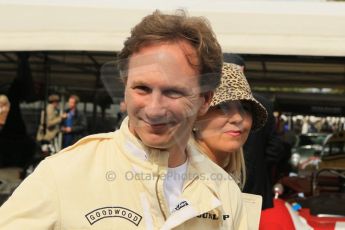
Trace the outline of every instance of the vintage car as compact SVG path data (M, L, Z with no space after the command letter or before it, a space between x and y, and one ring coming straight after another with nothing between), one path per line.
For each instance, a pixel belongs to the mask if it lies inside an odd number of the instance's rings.
M296 229L301 230L307 229L322 230L326 229L331 230L345 229L345 169L341 169L323 168L315 172L310 179L295 177L283 178L286 180L281 180L281 184L276 184L274 188L275 196L274 203L274 207L266 210L262 212L260 223L260 230L266 230L281 229L292 230ZM294 190L297 196L288 198L283 196L284 190L287 186L289 190Z
M330 138L331 134L325 133L308 133L306 134L301 134L296 138L296 142L294 146L291 151L292 151L291 162L293 166L298 170L296 171L302 171L307 169L315 170L320 160L320 156L323 150L326 141Z
M281 215L289 216L292 218L284 218L289 220L290 228L286 229L345 229L345 131L341 131L331 135L325 139L325 143L322 150L319 162L316 166L317 169L308 174L296 174L292 176L281 178L280 182L285 191L280 193L282 196L274 201L275 207L270 212L270 217ZM266 224L268 226L272 223L268 221ZM268 228L260 228L263 229L270 229Z
M342 131L335 133L329 138L327 140L324 146L321 156L321 161L319 165L319 168L344 168L345 170L345 131Z

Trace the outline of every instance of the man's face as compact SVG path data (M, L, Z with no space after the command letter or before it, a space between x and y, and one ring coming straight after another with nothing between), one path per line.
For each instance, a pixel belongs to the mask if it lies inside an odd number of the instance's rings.
M70 99L69 97L68 104L70 109L75 109L76 105L76 101L75 98L71 97Z
M4 113L8 113L9 112L9 108L10 108L9 104L5 103L1 103L0 101L0 114Z
M198 71L190 65L186 56L187 54L191 63L198 64L195 51L188 43L182 41L174 43L165 43L150 45L142 48L131 56L129 63L128 77L126 81L125 98L129 120L129 128L132 133L142 140L145 145L155 148L164 149L168 149L178 145L181 147L186 144L190 135L193 124L198 114L206 112L208 107L208 103L200 92Z
M0 125L3 125L4 124L6 120L10 109L10 105L7 103L1 103L0 101Z
M50 104L52 104L54 108L58 108L59 105L59 101L54 101Z

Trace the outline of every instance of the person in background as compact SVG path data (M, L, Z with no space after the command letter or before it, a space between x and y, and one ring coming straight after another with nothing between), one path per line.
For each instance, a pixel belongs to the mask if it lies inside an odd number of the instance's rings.
M248 175L246 183L243 191L250 193L261 195L263 198L262 210L264 210L273 207L273 190L272 174L276 167L282 160L286 154L284 144L275 131L275 118L273 115L273 108L271 102L264 97L258 94L254 94L255 98L265 107L268 113L268 117L266 125L262 129L250 134L247 141L244 146L244 149Z
M21 112L20 103L25 101L29 101L33 98L32 87L32 79L28 63L28 59L29 57L27 53L23 52L24 53L18 53L19 62L17 75L13 80L6 94L1 96L3 103L1 116L0 133L0 167L12 167L25 168L32 161L36 148L35 140L29 135Z
M116 124L115 126L115 130L119 129L121 126L122 122L125 118L127 116L127 112L126 103L122 100L119 105L119 112L117 114L117 118L115 124Z
M79 97L76 95L72 95L69 97L68 104L68 109L64 112L66 113L65 117L62 122L62 125L61 130L63 134L62 147L64 148L69 146L73 144L83 137L85 135L87 128L87 120L84 114L79 112L77 108L77 105L79 101Z
M59 107L60 98L58 94L53 94L48 97L48 103L45 114L43 110L41 114L40 124L37 132L36 139L37 141L41 142L41 147L44 153L46 151L49 153L56 153L60 149L58 143L58 134L60 131L60 126L62 119L66 118L67 114L60 114Z
M213 91L219 84L223 61L221 48L208 22L202 17L188 17L184 11L179 11L175 14L166 14L156 11L146 17L132 29L119 54L119 63L120 72L125 84L124 93L128 116L124 119L120 128L114 132L92 135L82 139L72 146L42 161L36 169L17 189L9 199L0 209L0 230L20 229L24 226L28 229L189 229L248 229L248 219L239 188L231 177L217 165L198 151L193 145L189 144L193 125L197 117L205 114L211 102Z
M6 122L7 117L10 109L10 103L7 96L1 94L0 97L0 133Z
M224 62L231 63L237 65L242 71L244 74L245 66L245 62L242 56L239 55L234 53L226 53L222 56L224 56Z
M324 119L321 121L323 121L320 129L320 132L325 133L332 133L333 131L332 127L329 122L326 118L322 118Z

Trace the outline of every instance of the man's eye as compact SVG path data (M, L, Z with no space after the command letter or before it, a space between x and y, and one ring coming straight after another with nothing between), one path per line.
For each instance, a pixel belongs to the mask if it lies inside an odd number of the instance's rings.
M138 93L143 94L150 93L151 91L151 89L149 87L145 86L136 86L132 88Z
M182 92L175 90L167 90L163 93L168 97L173 98L179 98L183 96L184 94Z

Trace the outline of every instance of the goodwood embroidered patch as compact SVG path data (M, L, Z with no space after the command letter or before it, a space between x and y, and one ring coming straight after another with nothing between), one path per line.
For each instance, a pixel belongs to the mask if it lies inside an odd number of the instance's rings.
M92 225L101 219L114 217L115 218L123 218L131 222L137 226L138 226L143 217L139 215L139 214L129 209L122 207L105 207L94 210L87 214L85 216L89 223Z

